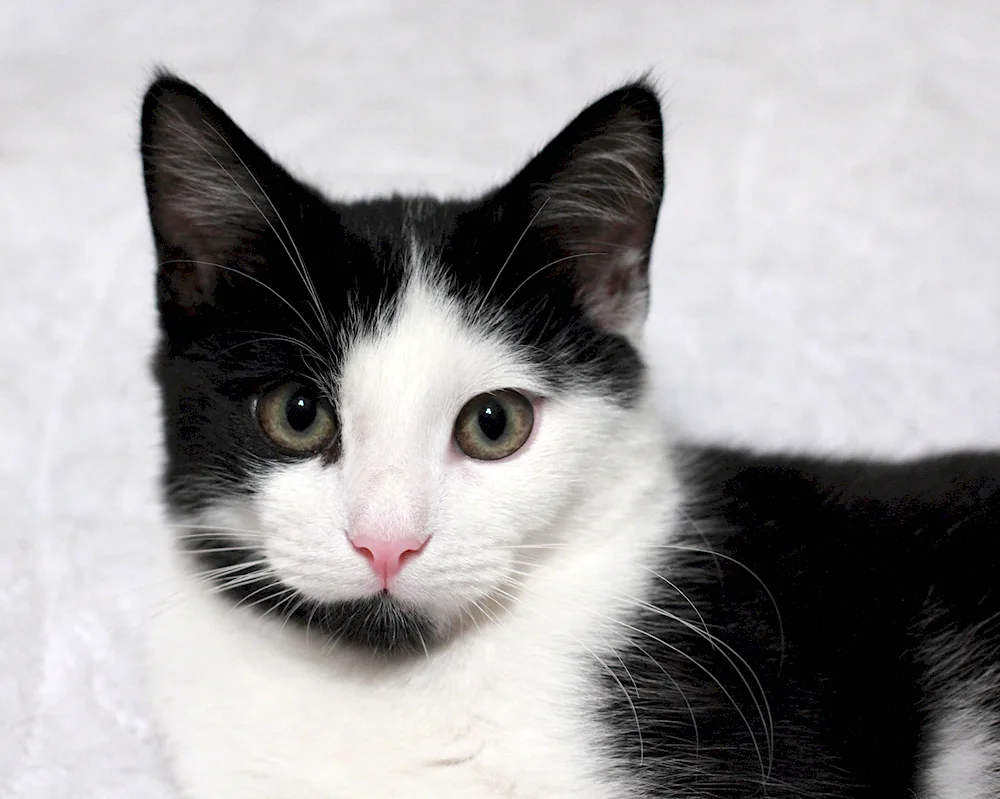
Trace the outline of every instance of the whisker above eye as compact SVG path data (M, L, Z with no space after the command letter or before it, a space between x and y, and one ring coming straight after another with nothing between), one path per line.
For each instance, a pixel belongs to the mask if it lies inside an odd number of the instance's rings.
M559 258L549 262L534 271L520 282L515 288L507 297L497 311L497 318L512 300L519 290L537 276L546 270L561 263L571 260L579 258L595 256L605 256L609 254L608 252L581 252Z
M315 332L298 309L285 297L270 285L255 276L234 267L209 261L188 259L168 259L158 263L158 267L185 264L207 266L225 271L231 274L238 275L262 287L272 294L292 311L304 325L305 329L315 336Z
M324 311L314 284L305 265L300 252L283 217L254 172L225 136L206 120L202 120L202 124L215 135L238 161L246 173L254 183L278 220L288 238L287 242L279 233L269 217L227 166L196 137L191 134L179 112L171 109L180 124L166 126L176 133L186 138L201 150L232 183L259 214L280 244L289 260L303 282L311 301L316 318L325 337L326 344L332 347L333 339L329 321ZM296 311L308 331L312 329L301 315Z
M288 240L288 244L294 252L294 258L283 239L260 208L256 204L244 189L243 192L265 220L279 241L303 282L312 302L315 314L325 337L326 344L332 348L333 338L329 318L324 309L317 290L298 247L284 218L256 175L226 137L212 128L217 137L223 142L254 182L280 223Z
M528 232L533 226L549 202L549 198L547 196L542 202L516 241L507 257L495 275L492 282L480 302L476 310L476 315L480 315L483 309L498 281L510 262L522 241Z
M296 337L258 331L239 331L254 335L254 337L240 341L216 353L216 357L220 357L240 347L244 347L267 342L280 342L289 344L302 350L312 359L322 364L329 365L329 361L314 348Z

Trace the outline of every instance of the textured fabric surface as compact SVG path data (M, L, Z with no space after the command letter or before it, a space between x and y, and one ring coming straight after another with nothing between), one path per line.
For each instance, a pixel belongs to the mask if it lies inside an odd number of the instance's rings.
M159 459L156 398L146 364L154 338L152 255L136 148L138 104L154 63L163 62L197 83L291 167L336 194L356 196L392 188L472 193L505 176L591 98L649 68L667 95L669 188L656 249L650 343L667 414L682 436L815 451L906 455L952 447L1000 445L1000 6L994 2L635 2L498 4L286 2L56 3L15 1L0 5L0 526L0 797L161 799L172 795L143 699L140 656L144 593L153 584L159 539L155 482Z

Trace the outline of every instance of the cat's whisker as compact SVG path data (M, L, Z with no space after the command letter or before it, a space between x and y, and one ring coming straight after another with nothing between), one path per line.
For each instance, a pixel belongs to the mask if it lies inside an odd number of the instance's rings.
M568 547L568 544L561 542L554 542L545 544L502 544L491 547L491 549L498 550L510 550L533 549L564 549Z
M294 337L260 332L252 338L245 339L215 353L215 357L219 358L241 347L248 347L254 345L271 342L287 343L304 351L305 355L321 364L327 364L327 359L320 355L315 348Z
M315 331L298 309L286 298L274 288L257 277L235 267L208 261L188 259L169 259L158 262L158 267L186 264L207 266L240 276L260 286L268 291L289 308L298 318L304 326L306 331L316 337Z
M709 547L703 548L679 544L657 543L645 545L654 550L663 550L709 556L732 564L752 577L766 594L774 610L779 634L779 644L782 654L785 648L785 633L780 611L776 598L763 580L756 572L743 562L729 555L716 551ZM507 550L556 550L568 548L570 544L563 542L552 542L541 544L507 544L499 545L494 549ZM690 600L681 592L679 588L654 571L650 572L668 584L675 590L690 604ZM690 521L694 522L693 517L687 516Z
M765 766L763 754L757 741L757 736L750 721L735 698L721 680L702 664L677 647L667 643L652 633L617 619L611 618L612 622L620 625L638 634L648 638L685 658L712 680L734 708L748 732L760 764L762 776L766 780L770 769L769 765ZM767 742L769 754L768 763L773 755L773 741L768 737Z
M222 533L238 533L241 537L267 539L272 536L258 529L206 523L166 522L167 526L179 529L184 529L196 531L188 534L177 534L178 538L196 538L201 536L208 537Z
M517 292L533 279L548 269L559 264L573 259L594 256L606 256L610 253L604 252L581 252L561 257L551 261L534 271L521 281L498 308L494 315L496 319L500 318L503 311L510 303Z
M308 600L296 590L290 590L286 599L272 609L275 610L284 605L286 609L280 616L281 620L279 624L278 631L279 635L283 632L288 622Z
M701 613L687 594L683 591L673 582L649 567L643 567L646 571L666 584L680 596L693 611L698 618L706 634L709 632L707 623Z
M618 596L617 599L668 618L724 650L721 654L739 678L750 697L764 726L768 755L768 763L765 767L763 755L759 748L753 728L734 697L718 678L702 664L675 645L669 644L652 634L618 618L588 609L591 614L607 622L623 626L628 629L646 636L686 659L710 677L730 701L743 721L754 742L765 778L769 774L773 759L773 718L763 685L745 659L721 639L689 621L658 607L627 596ZM515 575L539 579L539 575L510 570ZM750 672L758 690L754 691L742 668ZM544 578L557 585L563 585L562 581L556 580L546 574ZM743 666L738 665L734 658Z
M633 714L638 737L639 751L639 765L643 765L644 759L645 747L641 724L635 702L622 681L600 656L576 637L571 636L575 643L589 653L613 679L622 691L628 702ZM638 695L638 689L630 671L615 649L607 640L603 640L604 644L619 662L631 681L634 689ZM504 597L522 606L527 607L521 599L497 586L494 591ZM541 618L551 621L550 617L533 608L528 612L534 612L539 614Z
M418 628L417 634L427 662L430 662L430 658L431 659L429 650L422 632Z
M252 546L231 546L207 547L195 546L190 550L200 555L231 552L238 552L259 553L259 548Z
M708 555L716 559L730 563L747 573L758 584L768 597L774 611L778 628L779 638L780 655L783 661L785 646L785 631L780 609L773 593L761 577L751 568L741 561L729 555L708 548L704 549L682 545L670 544L655 544L651 547L655 549L668 550L703 555Z
M235 611L242 606L249 600L263 592L270 592L256 602L251 603L245 607L251 608L263 601L271 600L274 596L276 591L280 590L273 577L257 573L252 580L241 581L236 585L228 585L226 590L232 590L236 587L242 588L245 586L251 586L258 582L264 583L248 594L239 598L231 607L231 611Z
M204 551L205 547L216 545L220 547L231 548L234 552L239 550L260 553L265 552L265 545L270 539L269 535L235 532L213 532L207 530L199 533L174 534L174 540L184 545L181 550L191 552Z
M759 762L762 778L767 781L773 762L773 727L770 723L771 719L769 707L765 710L749 685L745 676L739 668L729 657L725 658L746 689L764 726L765 744L768 752L767 765L757 739L757 735L748 717L730 690L714 673L698 660L677 646L669 643L656 635L616 617L596 613L601 619L647 638L673 652L689 662L708 677L720 690L737 713L750 738ZM766 696L762 694L762 699L766 703ZM699 628L693 628L697 633Z
M313 619L319 607L319 603L312 603L305 622L305 641L307 649L310 646L311 640L310 636Z
M501 622L499 618L492 612L487 609L477 600L472 600L473 606L489 621L493 624L499 626Z
M509 561L509 564L513 566L519 566L533 570L539 567L540 564L536 561L527 560L514 558Z
M667 680L673 685L687 709L691 722L694 737L695 747L695 755L697 756L700 749L700 736L696 717L692 706L688 698L676 680L665 668L661 663L657 660L644 648L633 639L635 638L630 638L629 645L633 647L643 654L653 665L657 667ZM659 723L663 723L661 719Z
M230 611L234 612L241 606L246 612L267 602L267 606L260 615L260 618L265 618L279 607L294 597L296 593L295 589L290 588L286 588L281 590L271 592L266 594L255 601L243 604L244 600L241 600L234 604ZM263 592L269 588L273 589L273 585L269 585L261 588L247 596L246 599L250 599L257 594Z
M769 757L765 777L769 775L773 762L774 723L770 705L762 682L750 664L731 646L710 632L674 614L648 602L630 597L623 597L636 607L652 612L675 621L703 638L720 651L720 653L740 679L755 705L764 727ZM756 688L752 687L743 670L748 672Z
M257 572L252 573L234 575L224 580L214 579L209 583L203 585L203 593L207 595L225 595L230 594L238 589L257 584L262 581L269 582L268 576Z
M639 688L636 684L632 674L613 646L605 639L604 643L616 658L632 683L632 687L635 691L637 698L639 694ZM523 588L524 584L518 580L507 575L500 578L503 582L519 588ZM501 589L494 589L499 591L512 600L516 599ZM530 576L523 572L514 571L513 574L524 576ZM522 600L520 604L525 604ZM578 639L576 643L580 643Z
M201 121L227 148L240 163L247 175L251 178L277 218L288 238L288 243L278 232L268 215L262 210L257 202L232 173L197 137L191 134L179 112L173 111L180 125L165 125L178 134L183 136L203 152L232 183L259 214L280 244L289 260L303 282L312 303L314 312L322 330L326 337L326 344L333 345L329 322L304 262L284 219L256 176L242 157L222 134L206 120ZM307 330L311 330L311 326L307 325Z
M482 632L480 625L474 614L463 606L461 609L461 611L468 615L469 619L472 621L478 633ZM473 601L472 605L476 605L476 601Z
M285 251L303 282L309 295L322 330L326 336L326 343L332 347L333 339L329 316L323 307L322 301L298 247L284 218L257 177L240 154L224 136L209 125L218 138L223 142L254 182L280 223L295 255L294 259L284 242L261 209L254 205L268 223L269 227L282 244ZM254 202L248 193L243 191L249 201Z
M268 575L261 571L267 567L262 566L248 568L220 570L222 573L202 573L193 575L194 581L201 586L203 593L210 594L225 594L245 585L267 579Z
M268 577L266 560L241 564L237 567L223 567L216 569L208 569L191 573L189 586L195 588L198 597L209 597L223 595L228 591L239 588L243 583L251 583ZM148 621L160 617L178 605L185 604L193 599L183 590L172 590L168 595L158 597L156 601L144 608L144 619ZM159 586L176 586L176 581L170 577L151 582L141 588L147 589ZM244 569L248 568L256 570L251 573L243 574L236 573L240 568Z
M491 602L497 607L498 611L502 611L514 624L519 624L520 620L511 610L507 605L495 596L491 595L487 595L483 599ZM498 626L503 623L499 617L495 613L491 613L492 621ZM480 606L481 611L484 613L486 609Z
M550 198L546 197L542 202L516 241L507 257L498 271L488 289L483 296L475 312L476 317L481 314L497 283L513 257L522 241L544 210Z
M221 576L225 576L234 572L252 570L257 574L256 570L269 565L269 560L265 558L261 558L256 560L240 561L238 563L204 569L193 572L192 575L197 579L206 579L213 580Z
M712 553L715 562L718 579L721 582L723 578L723 572L721 564L715 556L710 540L710 537L700 520L696 519L688 510L682 506L677 508L677 511L681 517L689 523L694 531L702 541L706 551Z

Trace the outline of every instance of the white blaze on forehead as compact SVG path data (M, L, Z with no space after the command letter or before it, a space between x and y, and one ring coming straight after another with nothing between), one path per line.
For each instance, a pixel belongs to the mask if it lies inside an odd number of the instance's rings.
M415 410L457 411L462 403L479 392L508 387L536 389L540 386L528 366L517 358L516 351L498 331L493 334L472 328L465 321L456 302L447 296L444 291L421 277L413 277L405 288L396 315L373 334L360 337L349 347L342 370L339 399L346 426L350 423L350 433L368 441L407 432L420 434L431 420Z
M428 510L424 504L449 455L454 420L464 403L479 393L504 388L538 391L542 385L527 363L517 357L517 349L498 331L477 330L466 322L456 301L420 270L414 270L393 317L371 333L362 335L347 348L337 398L342 422L344 471L351 499L351 523L368 527L406 528L421 524Z

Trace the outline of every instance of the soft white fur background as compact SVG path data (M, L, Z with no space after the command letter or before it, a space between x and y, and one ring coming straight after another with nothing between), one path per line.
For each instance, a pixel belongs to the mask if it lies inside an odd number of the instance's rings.
M161 61L200 85L293 168L337 194L353 196L392 188L472 193L507 175L590 99L650 67L667 96L669 185L656 251L650 345L670 420L685 435L772 447L904 455L952 447L1000 444L1000 3L904 0L725 2L392 3L388 2L12 2L0 5L0 745L0 797L160 799L171 795L144 706L138 657L144 588L152 582L158 541L155 480L159 458L156 399L145 362L153 342L152 257L136 148L138 104L152 66Z

